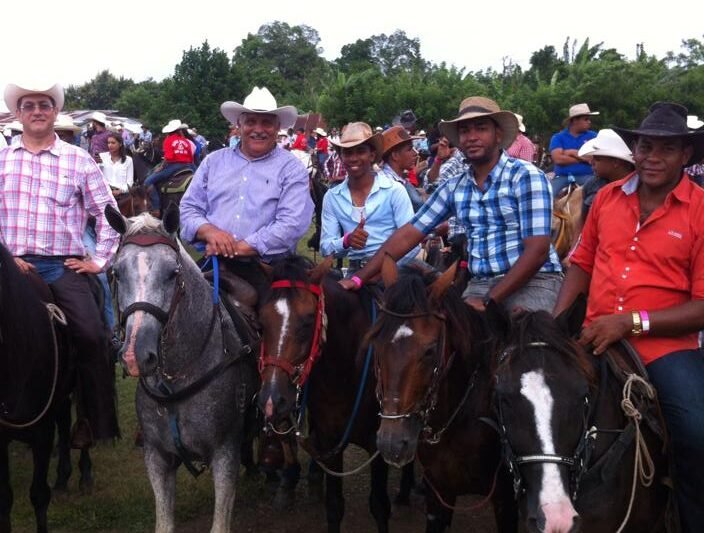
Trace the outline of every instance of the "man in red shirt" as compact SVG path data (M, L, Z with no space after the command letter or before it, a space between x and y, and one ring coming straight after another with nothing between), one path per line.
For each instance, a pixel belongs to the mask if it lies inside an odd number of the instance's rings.
M677 103L655 103L637 131L614 128L633 149L636 172L606 186L599 192L587 218L580 241L571 257L571 266L563 283L554 312L558 314L569 306L579 293L588 294L587 318L579 342L592 347L596 355L602 354L611 343L627 338L638 351L655 386L672 441L675 471L675 489L684 532L704 531L704 382L704 356L699 348L697 332L704 329L704 191L689 180L682 168L704 156L704 132L690 133L686 126L687 109Z
M161 209L160 203L159 186L162 182L166 181L178 171L184 168L190 168L194 171L194 151L192 142L183 135L187 125L183 124L177 119L169 122L161 131L168 134L163 143L164 163L162 169L148 176L144 183L149 189L151 205L153 210L158 211Z

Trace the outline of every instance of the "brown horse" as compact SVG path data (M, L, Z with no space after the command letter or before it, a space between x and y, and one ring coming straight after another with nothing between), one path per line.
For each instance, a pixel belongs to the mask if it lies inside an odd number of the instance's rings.
M590 355L572 339L581 326L586 303L580 300L556 320L543 311L515 315L511 320L495 304L488 307L487 316L499 342L499 364L495 375L496 389L495 403L497 418L495 427L502 440L504 459L513 475L515 493L520 505L521 518L528 530L555 533L618 531L637 532L672 531L667 526L668 490L665 484L668 466L664 443L664 428L652 388L636 354L629 354L623 345L615 345L599 358Z
M137 185L130 188L127 193L121 194L115 198L120 212L124 217L129 218L133 217L150 210L150 204L146 190L142 185Z
M426 532L443 532L450 526L456 497L467 493L490 495L499 531L516 531L517 516L509 479L500 466L500 447L497 435L479 419L491 413L492 388L489 347L484 345L487 335L482 316L464 304L459 293L452 285L457 264L438 277L434 271L423 271L416 267L403 270L400 277L393 261L387 258L383 264L382 275L386 287L380 317L369 335L376 357L377 395L381 408L381 423L377 436L377 445L387 463L400 467L417 457L424 470L427 512Z
M582 223L582 211L583 191L581 186L570 186L566 194L556 199L553 206L552 229L551 233L553 244L560 260L566 265L568 264L567 256L576 243L581 231Z
M343 472L343 451L349 443L354 443L375 457L371 460L371 476L370 509L380 532L387 532L391 505L386 491L387 466L376 453L375 435L378 425L378 407L374 398L374 377L371 372L368 354L360 350L363 334L371 327L371 318L363 299L358 293L345 291L329 274L332 257L314 268L304 257L291 257L275 265L271 273L272 285L270 293L260 306L259 316L263 329L260 367L262 382L258 400L267 424L276 429L293 416L295 422L304 420L302 411L307 407L310 436L300 443L323 468L333 472ZM341 478L326 472L326 491L325 498L328 532L339 532L344 510Z

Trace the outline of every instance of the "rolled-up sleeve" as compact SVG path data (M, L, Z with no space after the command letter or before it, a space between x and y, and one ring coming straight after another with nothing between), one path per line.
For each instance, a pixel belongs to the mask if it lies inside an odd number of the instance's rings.
M431 232L434 228L444 221L450 216L455 215L455 211L454 200L451 193L451 184L456 184L456 179L454 178L446 181L441 185L437 189L412 218L410 222L414 227L426 235Z
M297 161L289 161L282 170L282 190L278 202L274 220L254 233L246 237L245 241L262 255L282 253L292 248L292 243L296 243L305 233L310 226L314 209L313 202L310 195L308 174L305 168Z

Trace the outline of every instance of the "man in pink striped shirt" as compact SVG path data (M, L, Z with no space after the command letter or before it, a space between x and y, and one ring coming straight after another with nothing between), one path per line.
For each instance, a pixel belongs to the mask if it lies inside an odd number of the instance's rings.
M515 140L506 150L509 156L509 157L521 159L531 163L535 163L536 148L532 141L524 134L526 130L522 115L516 114L515 115L519 123L519 131Z
M25 274L36 273L49 284L57 304L65 312L76 353L82 404L79 415L86 418L96 439L116 438L119 433L112 395L114 370L108 356L106 331L86 275L99 273L109 264L117 248L119 236L108 224L104 216L104 209L109 204L115 206L115 201L96 163L86 151L60 140L54 131L54 123L64 101L63 88L57 84L47 88L26 88L9 83L4 92L5 105L15 112L24 129L19 141L0 151L0 239L13 255L18 266ZM96 253L91 257L87 255L82 239L89 217L95 217L97 240Z

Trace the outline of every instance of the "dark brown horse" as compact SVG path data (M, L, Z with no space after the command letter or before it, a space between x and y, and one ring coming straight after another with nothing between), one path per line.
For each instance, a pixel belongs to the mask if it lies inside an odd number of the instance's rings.
M585 305L583 299L555 320L548 313L540 311L514 316L510 322L497 306L490 305L486 313L502 344L496 376L496 428L502 439L504 458L513 475L516 496L519 500L521 517L528 530L555 533L618 531L651 532L666 530L668 491L664 483L669 471L664 446L664 431L654 394L637 357L632 357L623 346L614 346L599 358L590 355L571 338L581 328Z
M381 407L381 424L377 436L377 445L387 463L400 467L417 457L424 471L427 508L426 532L444 532L450 525L456 496L469 493L491 495L499 531L515 531L517 520L509 479L500 467L500 449L498 437L480 418L490 415L492 392L490 352L485 342L487 335L482 316L464 304L458 291L452 285L457 264L441 275L415 267L404 269L399 277L394 261L384 260L382 275L386 287L379 319L369 335L376 356L377 394Z
M116 197L116 201L120 212L124 217L129 218L133 217L150 210L150 202L145 188L140 185L135 185L129 189L127 193L123 193Z
M315 267L302 257L291 257L273 267L271 292L260 306L259 315L263 330L260 366L262 381L258 402L267 423L276 428L291 417L302 422L301 410L306 405L310 436L302 441L303 446L317 462L333 472L343 472L343 451L349 443L354 443L373 455L376 451L375 435L378 425L378 407L374 398L374 382L368 354L360 350L363 335L371 325L370 313L360 294L343 290L334 278L327 276L331 266L331 258ZM377 455L371 462L371 477L370 508L380 532L387 532L391 505L386 492L387 466ZM341 478L327 473L325 498L328 532L339 532L344 510Z
M64 336L54 330L55 317L60 317L60 312L46 306L27 277L19 271L11 254L0 243L0 533L12 530L10 517L13 499L8 460L8 446L11 441L16 440L27 443L32 451L34 466L30 491L30 497L36 517L37 531L41 533L48 531L47 514L51 493L47 480L51 452L53 446L56 405L68 396L66 382L68 360ZM42 286L47 290L46 299L50 299L47 286Z

